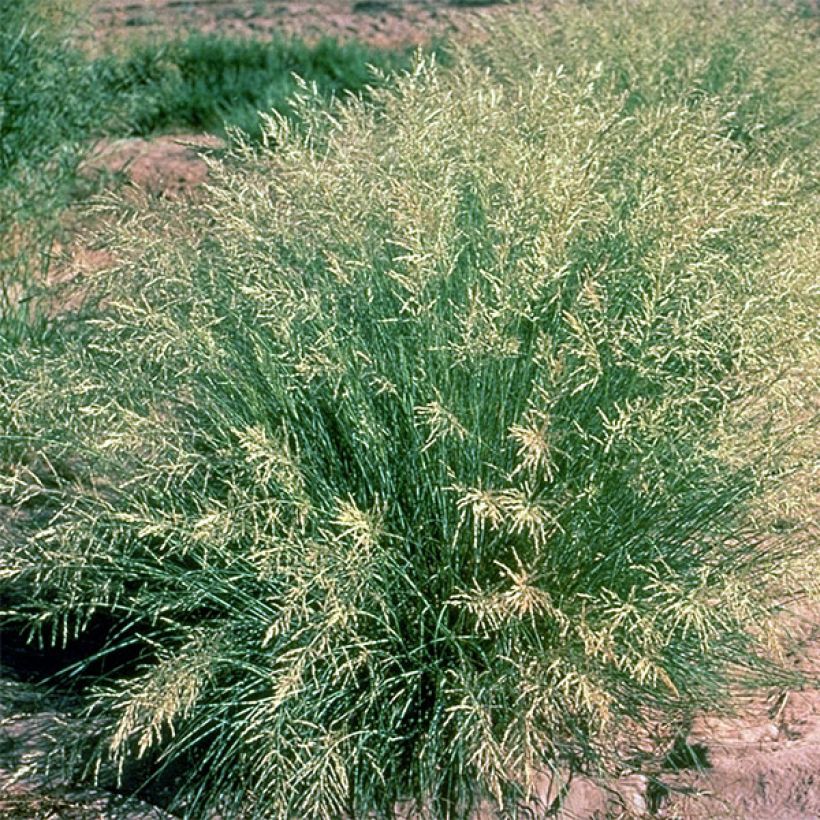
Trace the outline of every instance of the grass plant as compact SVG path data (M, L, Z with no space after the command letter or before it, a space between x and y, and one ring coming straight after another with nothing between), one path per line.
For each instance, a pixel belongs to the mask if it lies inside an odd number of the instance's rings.
M59 230L58 215L68 202L80 155L80 144L101 112L81 58L71 45L69 5L63 3L45 4L36 0L25 0L0 6L0 346L18 344L31 334L44 331L44 316L30 293L33 284L46 278L51 260L51 247Z
M297 79L315 87L318 94L328 98L363 92L375 82L374 68L386 76L411 65L411 54L324 39L312 45L295 38L273 37L267 41L234 39L194 34L180 40L144 43L119 54L98 60L98 70L102 84L123 101L121 117L128 131L136 136L177 129L224 133L226 128L239 128L256 139L260 134L259 111L276 111L287 116L294 113L290 101L299 87Z
M170 204L123 222L113 240L120 263L88 284L99 308L62 328L59 346L8 351L0 357L1 498L19 511L14 538L6 539L0 583L27 592L8 616L50 645L71 642L91 624L108 624L106 653L125 648L131 658L85 691L100 732L97 757L119 763L154 754L157 766L187 764L174 808L187 816L290 817L391 816L398 800L415 800L436 818L467 816L480 798L514 813L543 773L619 770L626 733L637 738L650 723L722 701L729 683L766 672L759 636L773 610L804 593L805 578L793 572L809 549L799 516L778 529L761 523L757 499L778 485L793 406L776 388L816 379L813 278L816 272L817 45L800 24L765 7L638 2L514 18L459 53L446 71L429 57L373 100L328 109L306 89L295 102L302 128L272 113L257 144L237 140L201 206Z

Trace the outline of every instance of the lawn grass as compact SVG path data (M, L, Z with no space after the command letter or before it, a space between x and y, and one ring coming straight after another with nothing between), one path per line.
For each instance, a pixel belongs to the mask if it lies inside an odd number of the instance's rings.
M652 727L722 703L730 685L785 675L765 655L768 622L811 588L809 528L799 514L771 521L763 505L810 456L792 445L812 424L794 411L816 389L817 152L818 44L804 24L763 4L727 10L719 2L568 5L547 16L517 15L456 52L446 68L429 55L366 100L329 108L318 86L290 103L293 115L263 117L258 140L235 138L202 203L159 203L117 229L118 266L83 283L93 308L62 323L49 343L0 350L0 501L19 512L0 576L10 600L5 618L48 646L88 646L84 694L98 732L92 761L125 765L142 757L183 776L172 808L186 816L390 816L397 802L412 800L441 818L464 817L483 799L514 816L542 774L622 771ZM101 671L96 651L119 660Z

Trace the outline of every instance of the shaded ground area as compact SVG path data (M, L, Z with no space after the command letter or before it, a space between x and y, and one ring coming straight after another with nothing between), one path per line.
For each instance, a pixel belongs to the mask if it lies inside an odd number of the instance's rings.
M19 680L0 662L0 816L12 820L110 820L163 820L171 817L166 812L147 803L103 789L83 786L70 782L64 775L68 761L62 760L61 755L70 745L77 733L81 721L72 715L77 704L34 682Z

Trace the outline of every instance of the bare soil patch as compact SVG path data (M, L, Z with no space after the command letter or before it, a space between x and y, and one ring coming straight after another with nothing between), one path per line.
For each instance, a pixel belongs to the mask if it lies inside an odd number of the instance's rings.
M187 32L263 38L276 34L299 36L309 41L329 36L343 41L354 39L379 47L399 47L424 43L436 37L448 35L466 28L478 13L492 15L504 12L506 4L483 0L336 0L246 0L201 0L194 2L187 0L104 0L93 4L94 38L104 43L137 37L166 36L169 31L183 34Z
M169 134L148 139L132 138L100 141L94 145L81 170L82 174L92 178L98 174L119 176L121 180L140 189L149 195L174 198L191 193L208 180L208 169L205 157L208 151L224 147L224 142L217 137L206 134Z

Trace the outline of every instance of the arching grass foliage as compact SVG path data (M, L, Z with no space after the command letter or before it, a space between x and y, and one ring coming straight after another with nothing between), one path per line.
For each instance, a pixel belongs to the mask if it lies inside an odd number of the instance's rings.
M123 761L148 753L190 767L177 807L197 818L217 804L225 816L320 817L390 813L396 800L418 798L438 817L465 815L479 795L510 807L529 792L539 772L615 766L624 731L719 700L732 676L760 669L755 641L779 594L801 591L789 571L799 530L793 523L774 533L753 526L756 495L768 488L784 415L773 416L772 385L805 367L815 349L810 284L818 260L811 169L816 159L816 43L796 22L763 8L723 10L719 4L633 3L508 21L458 54L447 71L427 60L369 104L339 106L331 117L304 98L298 133L277 117L265 125L269 149L235 145L200 207L183 203L131 219L115 235L120 267L83 285L98 306L65 326L58 349L19 349L2 359L3 499L21 511L4 548L3 583L30 592L16 607L16 620L61 642L103 618L135 659L87 692L103 731L99 754Z

